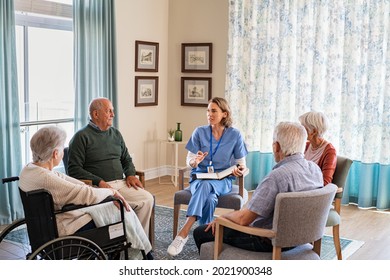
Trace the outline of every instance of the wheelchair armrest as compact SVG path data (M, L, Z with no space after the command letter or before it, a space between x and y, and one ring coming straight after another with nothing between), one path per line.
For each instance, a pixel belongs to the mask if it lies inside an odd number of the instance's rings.
M113 202L116 201L120 203L121 212L123 212L123 208L124 208L122 201L121 201L113 196L109 196L105 198L105 199L98 203L89 205L84 205L68 204L63 206L60 211L56 212L56 214L80 209L97 205L109 202Z
M80 208L86 205L78 205L72 204L68 204L66 205L65 205L62 207L60 212L65 212L75 210Z
M80 209L93 206L102 204L110 202L118 202L120 206L121 219L123 222L125 218L124 213L124 207L122 201L118 199L113 196L109 196L105 198L105 199L98 203L89 205L80 205L70 204L64 205L60 211L56 211L55 213L56 215L59 214L66 212Z

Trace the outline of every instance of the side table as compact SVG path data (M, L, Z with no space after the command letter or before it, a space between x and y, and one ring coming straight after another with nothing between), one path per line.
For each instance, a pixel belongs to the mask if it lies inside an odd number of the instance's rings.
M158 149L159 147L158 156L158 163L161 167L161 155L162 148L161 150L162 145L166 145L168 147L172 147L170 148L175 150L174 151L172 159L174 162L174 173L171 177L171 181L175 187L178 185L179 167L178 163L179 151L179 146L186 145L187 141L185 140L180 142L172 141L172 142L165 140L159 140L159 144ZM170 183L164 183L160 181L161 177L159 174L159 184L172 184ZM160 168L158 172L160 173ZM167 151L168 153L168 148Z

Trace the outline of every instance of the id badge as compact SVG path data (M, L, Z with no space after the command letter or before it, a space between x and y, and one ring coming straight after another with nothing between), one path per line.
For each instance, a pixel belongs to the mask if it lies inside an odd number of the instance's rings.
M210 162L208 166L207 164L207 172L210 173L214 173L214 168L211 161Z

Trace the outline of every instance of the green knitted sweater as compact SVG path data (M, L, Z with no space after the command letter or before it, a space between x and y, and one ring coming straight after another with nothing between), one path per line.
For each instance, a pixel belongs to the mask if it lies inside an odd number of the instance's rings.
M119 180L124 178L124 176L134 176L136 173L135 167L129 154L121 133L116 128L111 127L106 131L101 131L96 129L89 124L75 134L71 140L69 146L69 151L68 172L70 176L79 179L92 180L93 185L98 185L101 180L108 181Z

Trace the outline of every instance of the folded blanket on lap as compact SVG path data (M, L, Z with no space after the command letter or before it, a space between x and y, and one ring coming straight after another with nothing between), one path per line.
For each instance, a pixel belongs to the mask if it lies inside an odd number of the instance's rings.
M139 259L143 255L137 250L144 250L146 254L151 251L152 247L147 236L146 235L141 224L138 219L138 218L133 210L129 212L125 211L125 221L126 233L127 241L131 243L131 249L135 249L136 249L136 253L132 250L129 251L129 259ZM120 221L120 212L116 206L112 203L104 203L106 204L101 204L90 207L79 209L84 212L90 214L92 218L97 227L99 227L115 223Z

